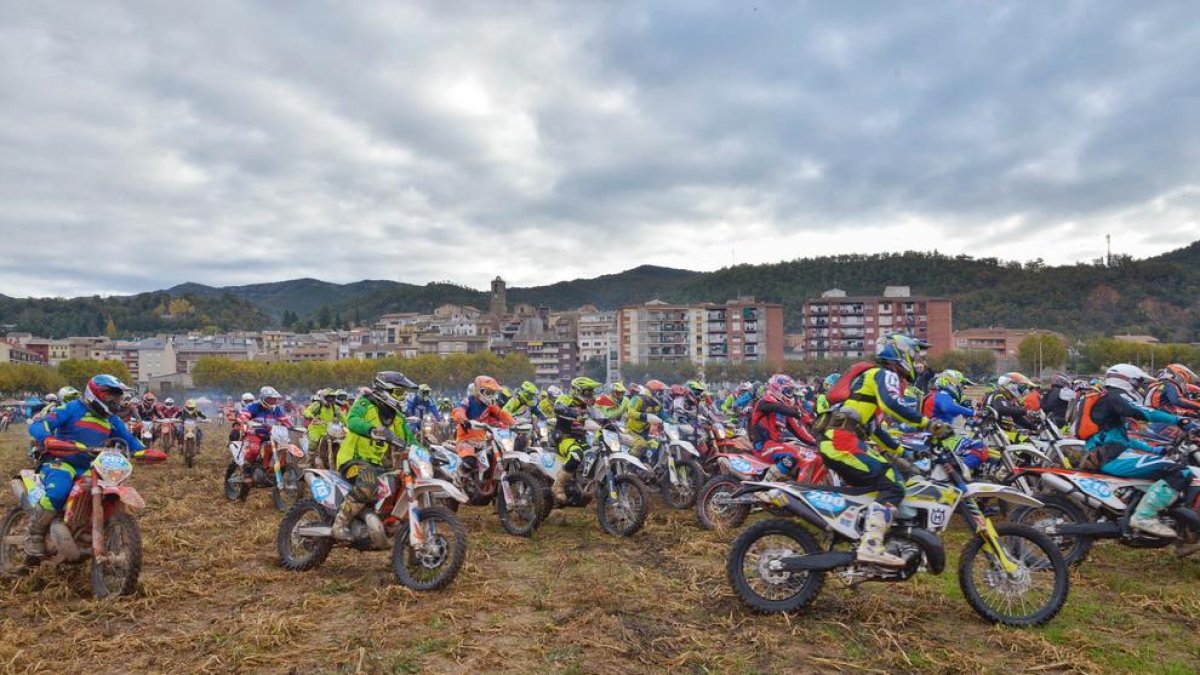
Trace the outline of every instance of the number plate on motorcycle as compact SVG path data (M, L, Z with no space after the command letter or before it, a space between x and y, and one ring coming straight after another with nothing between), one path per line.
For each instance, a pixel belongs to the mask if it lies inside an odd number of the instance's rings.
M841 494L823 491L807 491L803 493L806 500L813 506L819 510L836 515L846 509L847 503L845 499Z
M732 458L730 461L730 466L733 471L744 474L752 473L753 466L750 461L743 458Z

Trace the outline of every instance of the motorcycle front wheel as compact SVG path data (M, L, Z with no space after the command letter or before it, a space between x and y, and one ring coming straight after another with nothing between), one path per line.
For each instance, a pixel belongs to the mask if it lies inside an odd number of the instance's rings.
M275 506L280 512L286 512L300 500L301 482L299 473L294 466L288 465L282 472L283 486L273 486L272 499Z
M1016 568L1007 572L996 555L980 536L973 537L965 547L959 565L959 584L964 597L975 612L991 623L1017 627L1039 626L1053 619L1065 604L1069 591L1069 568L1055 543L1044 534L1028 526L1011 523L997 523L995 527L1003 554Z
M423 547L416 549L410 543L409 528L406 522L400 526L394 541L392 559L394 574L401 585L419 591L429 591L443 588L452 582L462 567L466 555L467 537L465 528L453 513L441 507L428 507L420 510L420 526L425 531L426 541Z
M606 490L603 484L597 488L597 515L599 523L604 531L615 536L630 537L642 528L648 513L648 507L645 487L640 480L629 474L616 476L613 480L613 493Z
M676 482L672 482L669 471L663 473L660 483L662 496L666 505L673 509L687 509L694 506L704 481L704 473L698 462L692 458L676 462Z
M103 532L105 553L103 561L93 558L91 565L91 584L94 596L101 599L116 595L124 596L132 594L136 589L142 563L142 546L139 528L136 521L126 513L117 512L110 515L105 523Z
M507 501L503 489L497 489L497 510L500 521L506 532L516 536L529 537L541 522L540 512L541 500L537 482L524 472L510 472L505 475L513 498L512 504Z

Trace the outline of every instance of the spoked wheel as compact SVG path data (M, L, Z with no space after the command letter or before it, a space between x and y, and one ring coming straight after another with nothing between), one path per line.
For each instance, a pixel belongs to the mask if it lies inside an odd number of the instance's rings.
M733 589L744 603L756 611L763 613L791 612L807 606L815 599L823 584L824 574L816 571L794 572L774 569L774 564L787 557L821 553L822 549L807 530L797 523L788 520L774 519L756 523L738 536L732 544L727 563L727 575Z
M408 524L402 524L394 541L392 557L393 570L399 583L414 590L425 591L441 589L453 581L464 562L467 544L465 528L452 513L440 507L428 507L420 510L421 526L425 530L426 543L419 549L415 549L410 543Z
M183 454L186 467L193 468L194 466L196 450L196 445L194 440L185 438Z
M18 506L11 509L7 514L0 529L0 575L7 576L16 576L28 571L27 558L25 551L25 545L28 535L30 523L29 514L22 508Z
M1026 525L1048 536L1050 540L1056 544L1067 565L1076 565L1082 562L1093 544L1090 537L1058 534L1051 534L1048 530L1063 525L1087 523L1087 518L1076 504L1066 497L1057 493L1039 495L1038 499L1044 503L1041 507L1020 507L1009 513L1009 521L1018 524Z
M608 492L602 484L597 490L597 514L600 525L607 533L619 536L631 536L640 530L644 524L648 512L648 508L644 485L632 475L627 474L614 477L613 492Z
M731 503L731 497L740 488L740 481L731 474L721 474L710 479L700 490L696 505L697 520L703 529L722 531L740 527L750 514L750 504Z
M307 498L297 502L286 514L280 524L276 539L276 547L281 566L292 571L305 571L317 568L326 560L333 546L332 537L315 537L305 536L297 533L298 529L308 527L331 527L334 517L314 501Z
M142 547L139 528L135 520L127 514L118 512L108 517L103 534L106 553L102 560L93 559L91 566L91 583L94 596L101 599L114 595L129 595L135 591L142 564Z
M1008 564L1008 569L982 537L976 536L966 545L959 566L959 584L966 600L978 614L989 622L1016 627L1041 625L1051 620L1065 604L1069 590L1069 571L1057 545L1045 535L1030 527L1011 523L1000 523L994 526L999 538L999 545Z
M692 458L676 462L675 470L676 474L676 482L672 482L669 471L663 474L660 485L663 499L667 506L674 509L687 509L695 505L699 493L704 481L704 474L698 462Z
M539 523L544 522L553 510L554 504L554 500L552 490L552 481L541 473L533 475L538 499Z
M524 472L508 472L506 476L512 498L511 504L506 500L503 489L497 490L497 511L502 525L508 533L518 536L527 537L537 528L541 520L540 513L541 499L536 481Z
M230 501L234 501L245 498L242 495L244 487L244 478L240 469L236 463L231 462L226 468L223 489L225 498Z

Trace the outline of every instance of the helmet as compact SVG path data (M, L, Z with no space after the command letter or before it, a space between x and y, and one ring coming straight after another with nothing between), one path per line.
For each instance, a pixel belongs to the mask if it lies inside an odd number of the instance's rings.
M1137 366L1130 364L1116 364L1106 371L1103 383L1105 387L1113 387L1131 393L1142 386L1152 378L1147 373Z
M928 344L901 333L892 333L881 337L877 340L875 356L877 362L890 368L899 374L910 380L915 379L918 360L922 351Z
M693 398L697 400L707 394L707 390L705 385L696 380L689 380L684 385Z
M1033 382L1029 378L1018 372L1009 372L1000 376L997 381L997 387L1007 391L1015 396L1019 396L1027 389L1034 386Z
M660 393L668 388L662 381L655 379L650 379L645 384L646 389L654 393Z
M822 383L822 387L827 391L833 387L837 382L840 378L840 373L831 373L825 377Z
M169 397L164 400L164 404L168 406L170 406L174 405L174 402L173 398Z
M322 392L318 391L313 394L310 398L310 402L318 402L322 401Z
M688 392L686 388L682 385L678 384L674 384L670 386L669 391L672 397L676 397L687 396Z
M747 381L739 384L737 388L737 393L743 393L751 391L753 388L752 384Z
M483 402L490 405L494 402L501 389L500 385L494 378L484 375L480 375L475 378L473 383L474 387L474 395Z
M635 382L631 382L628 386L628 393L634 396L642 394L644 390L642 386Z
M600 383L586 376L582 376L573 379L571 382L571 393L574 398L589 405L593 404L595 400L595 390L601 386Z
M1181 386L1184 386L1197 380L1197 374L1185 365L1178 363L1173 363L1168 365L1164 369L1164 373L1169 373L1168 377Z
M255 401L254 395L246 391L241 397L241 402L247 405Z
M1052 386L1065 387L1069 387L1071 382L1067 375L1061 372L1057 372L1052 375L1051 384Z
M58 395L54 393L49 393L44 396L43 400L48 403L58 403L59 399Z
M83 397L84 403L91 412L101 417L108 417L116 413L122 407L122 401L130 389L113 375L100 374L91 378L87 383Z
M188 399L185 403L185 409L192 411L196 410L197 406L196 401L192 399Z
M156 402L156 396L151 392L146 392L142 397L143 403L148 404L152 404ZM246 394L243 398L244 401L246 396L250 396L250 394ZM254 399L251 395L251 401Z
M79 398L80 394L75 388L68 385L63 387L58 390L57 395L58 400L62 403L65 403Z
M399 412L403 406L407 391L417 387L416 383L397 371L381 371L376 374L370 390L375 398L395 411Z
M547 396L553 399L556 399L563 394L562 389L556 385L550 385L546 390Z
M790 403L794 401L795 389L796 387L793 379L785 374L777 374L770 377L767 384L767 393L778 399Z
M273 407L277 405L282 397L277 390L269 386L263 386L259 392L259 401L265 406Z
M611 393L619 395L618 398L623 397L628 391L624 384L620 382L616 382L611 385Z
M530 381L524 381L519 388L519 394L522 400L528 403L536 400L540 392L536 384Z
M418 391L419 395L426 397L431 396L432 391L430 386L425 383L419 384Z

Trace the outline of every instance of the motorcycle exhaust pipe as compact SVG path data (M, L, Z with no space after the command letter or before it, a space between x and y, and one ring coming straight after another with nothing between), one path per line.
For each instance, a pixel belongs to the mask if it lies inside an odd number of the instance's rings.
M1068 498L1084 507L1095 509L1102 507L1102 502L1082 492L1074 485L1068 481L1054 474L1042 474L1041 479L1044 483L1059 492L1065 494Z
M377 549L388 549L390 545L383 523L377 514L373 512L366 512L362 518L365 523L373 546Z

